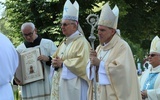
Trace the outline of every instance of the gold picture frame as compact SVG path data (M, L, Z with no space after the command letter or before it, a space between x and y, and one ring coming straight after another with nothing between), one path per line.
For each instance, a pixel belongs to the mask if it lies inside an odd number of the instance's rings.
M24 52L19 54L20 64L19 62L19 67L18 67L16 72L15 75L16 78L21 81L22 85L37 81L43 79L44 79L43 71L43 67L41 61L37 60L37 59L40 55L40 48L31 48Z

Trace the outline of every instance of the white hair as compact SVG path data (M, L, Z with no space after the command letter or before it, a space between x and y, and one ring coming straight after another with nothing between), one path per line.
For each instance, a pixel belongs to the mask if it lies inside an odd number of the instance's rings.
M26 22L24 23L23 23L21 27L21 31L25 29L24 28L28 27L29 25L32 29L33 31L35 29L35 25L31 22Z

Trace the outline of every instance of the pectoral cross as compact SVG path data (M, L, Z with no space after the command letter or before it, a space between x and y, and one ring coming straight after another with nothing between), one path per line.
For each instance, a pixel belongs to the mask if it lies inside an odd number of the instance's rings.
M146 84L146 88L147 90L150 85L150 83L148 83Z

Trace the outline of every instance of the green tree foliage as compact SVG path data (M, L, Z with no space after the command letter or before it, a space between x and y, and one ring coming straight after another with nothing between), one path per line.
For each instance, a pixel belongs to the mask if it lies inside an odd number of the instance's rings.
M38 33L42 35L42 37L47 38L49 38L56 42L58 42L62 40L63 39L63 35L61 34L60 23L62 16L63 8L65 1L66 0L52 0L49 2L44 1L46 0L8 0L5 4L7 8L6 9L7 13L6 15L6 19L10 24L11 22L10 27L13 27L18 35L20 32L20 28L21 24L28 21L33 21L31 22L35 23L37 30L38 28ZM92 11L93 5L87 5L90 4L94 3L96 1L85 1L85 4L83 0L79 1L81 0L78 1L80 5L83 4L83 6L80 6L80 8L79 21L83 29L85 28L84 32L85 32L86 37L88 37L90 33L90 27L87 23L86 20L86 16L87 18L88 14L92 13ZM71 1L74 2L73 0ZM82 22L84 23L81 23Z
M124 37L129 38L132 42L140 44L140 48L141 47L144 49L148 49L150 46L150 42L156 34L157 36L160 29L158 28L160 25L160 18L157 16L160 16L160 2L155 0L125 0L125 1L129 7L127 8L127 12L128 12L126 16L122 19L121 18L122 25L123 23L122 27L120 26L122 30L125 30L124 35L125 33ZM129 27L124 27L127 26Z
M146 54L148 51L150 46L150 42L156 34L157 35L158 35L160 23L160 2L156 0L113 0L109 2L112 9L116 3L117 4L120 10L118 27L121 31L121 36L126 40L127 40L131 47L134 55L135 55L142 59ZM13 30L14 36L12 37L21 37L20 32L20 28L21 24L27 21L32 21L36 26L38 30L38 33L42 35L43 37L52 39L54 41L58 44L63 38L63 34L61 32L60 26L59 26L62 16L63 7L66 0L13 0L9 0L5 3L6 9L6 15L5 20L10 23L9 26ZM80 6L79 22L85 34L86 38L88 38L90 34L91 28L91 26L87 23L86 18L89 14L94 13L99 15L102 7L106 2L107 1L101 0L77 0ZM98 45L98 38L95 42L96 45ZM73 3L75 1L73 0L69 0ZM97 34L97 32L94 33Z

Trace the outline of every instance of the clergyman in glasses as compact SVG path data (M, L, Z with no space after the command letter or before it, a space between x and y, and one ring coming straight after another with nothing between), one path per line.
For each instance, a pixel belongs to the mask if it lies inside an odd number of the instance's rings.
M151 43L149 55L148 56L148 60L151 67L150 67L147 69L145 71L140 78L141 93L142 97L143 100L160 100L160 38L157 36L155 36Z
M53 55L52 66L54 69L54 75L53 75L51 100L87 100L88 80L86 74L86 67L89 56L90 45L86 38L84 37L83 33L80 32L78 28L79 23L78 22L79 9L79 5L77 1L76 1L72 4L70 0L66 0L64 7L62 20L61 22L61 26L62 32L65 36L65 39L59 47L55 54Z
M17 51L20 53L24 52L26 49L30 48L34 48L39 47L40 49L41 54L38 58L34 58L41 61L43 65L43 68L44 80L40 80L26 84L22 86L22 100L50 100L51 86L49 78L50 69L51 61L52 57L51 57L56 50L57 48L55 44L51 40L42 38L41 36L37 34L37 30L35 26L32 22L26 22L22 24L21 29L21 33L25 40L24 42L20 44L17 48ZM19 85L21 85L21 81L16 78L15 77L15 82Z

